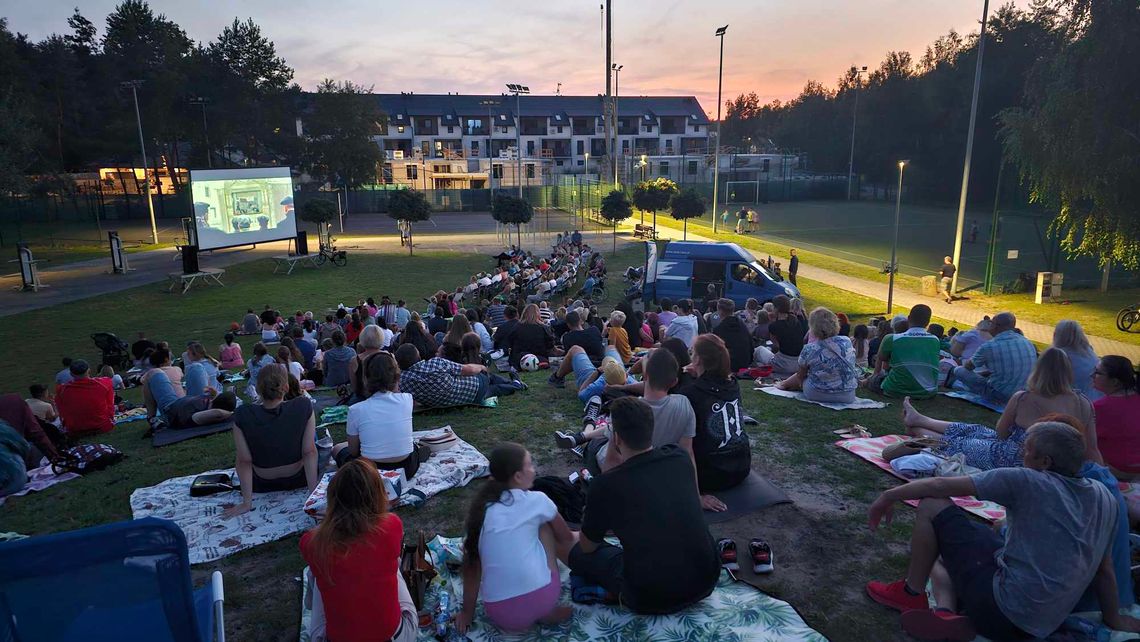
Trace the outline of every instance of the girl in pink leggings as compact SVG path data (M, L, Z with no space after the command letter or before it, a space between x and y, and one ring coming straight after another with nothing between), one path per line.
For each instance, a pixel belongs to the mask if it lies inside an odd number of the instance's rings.
M465 545L463 607L456 619L457 629L465 634L474 617L477 594L482 596L487 617L498 627L507 632L522 632L537 623L552 624L564 621L572 615L571 607L558 605L561 590L557 561L566 562L569 551L577 541L577 536L569 529L553 503L545 494L531 490L536 474L531 455L520 444L504 443L494 449L489 458L491 475L471 504L467 520Z

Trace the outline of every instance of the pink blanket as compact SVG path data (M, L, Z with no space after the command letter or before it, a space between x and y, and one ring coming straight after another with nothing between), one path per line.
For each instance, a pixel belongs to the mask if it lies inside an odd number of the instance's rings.
M891 468L890 464L882 458L881 454L884 448L890 445L907 439L902 435L886 435L881 437L847 439L836 442L836 446L849 452L854 455L871 463L895 477L908 481ZM951 500L958 506L968 512L991 522L1005 518L1005 508L993 502L980 500L975 497L969 497L955 497ZM912 506L917 506L918 501L909 499L906 503Z

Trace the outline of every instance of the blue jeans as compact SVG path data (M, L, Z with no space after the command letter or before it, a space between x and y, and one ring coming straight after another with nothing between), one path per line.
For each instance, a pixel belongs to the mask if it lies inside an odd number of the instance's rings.
M157 369L149 375L147 382L147 386L150 393L155 402L157 410L161 413L166 411L179 397L174 391L171 382L166 374L161 369Z
M956 366L952 372L954 379L961 382L969 391L979 395L991 401L1003 404L1009 402L1009 397L993 388L989 383L989 379L963 366Z

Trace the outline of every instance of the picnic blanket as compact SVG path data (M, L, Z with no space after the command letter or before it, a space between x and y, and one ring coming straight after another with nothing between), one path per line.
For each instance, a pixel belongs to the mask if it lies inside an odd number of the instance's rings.
M165 446L191 439L230 431L235 423L228 419L221 422L206 425L183 428L173 428L165 427L155 431L152 437L152 446L156 448Z
M792 606L744 583L732 580L723 569L716 587L711 595L695 605L670 615L640 616L620 606L572 604L574 613L570 620L559 625L537 626L524 633L508 634L500 630L486 617L483 602L479 600L474 622L466 637L473 642L539 642L547 640L585 641L596 640L743 640L762 642L825 642L826 638L808 626ZM462 538L437 537L428 544L438 572L454 595L453 604L461 603L463 581L457 569L462 557ZM302 599L300 642L309 642L309 624L312 611L304 606L309 602L307 595ZM569 570L560 563L559 568L562 585L562 602L568 604L570 591ZM439 583L433 581L424 602L430 611L439 600ZM434 629L419 629L417 641L434 642Z
M908 481L892 469L889 463L882 458L881 453L886 446L908 439L902 435L886 435L881 437L842 439L834 445L856 456L869 462L897 478ZM971 496L950 498L956 505L970 513L991 522L1005 518L1005 509L1000 505L990 501L983 501ZM918 500L908 500L906 503L912 506L918 506Z
M346 423L349 409L348 405L332 405L322 409L320 413L320 420L322 425L338 423Z
M205 497L190 497L189 488L196 474L167 480L154 486L137 489L129 496L133 519L151 516L174 521L186 534L190 564L210 562L249 548L277 540L312 527L316 522L304 509L308 493L307 489L254 494L252 511L238 517L226 520L220 517L225 508L240 502L240 494L233 491ZM466 442L459 440L454 448L434 453L405 489L398 505L416 505L449 488L465 485L472 479L487 474L489 463L485 457ZM234 475L233 468L208 471L198 474L219 473ZM436 431L419 431L412 436L421 437ZM331 474L321 481L326 486Z
M734 488L712 493L726 505L727 510L722 512L703 511L706 522L710 524L721 523L739 518L773 505L792 502L787 494L755 471L751 471L748 477Z
M147 411L145 407L137 407L119 413L115 413L113 420L113 424L117 425L136 421L146 419L147 415Z
M489 475L489 460L473 446L458 437L451 448L432 453L429 459L421 464L414 477L402 485L399 499L394 503L394 507L421 504L431 497L448 489L466 486L471 480ZM313 516L323 515L327 501L326 497L328 484L334 473L325 474L312 493L304 502L304 511ZM412 432L413 439L442 435L446 431L452 431L449 425L433 430Z
M57 484L78 478L80 474L68 472L61 474L56 474L52 469L51 465L49 464L28 471L28 483L22 490L0 498L0 506L4 503L7 498L12 497L22 496L36 491L40 491Z
M498 407L498 401L497 396L493 397L488 397L478 404L473 403L448 406L428 407L417 406L413 411L415 413L426 413L451 410L456 408L473 407L494 408Z
M976 393L966 391L956 390L947 391L939 393L946 396L963 400L976 405L981 406L999 413L1004 413L1005 405L987 399Z
M782 397L819 405L834 410L865 409L879 409L887 407L887 403L864 398L856 398L856 401L851 403L838 403L820 402L807 399L801 391L796 391L782 390L772 386L765 386L763 387L755 387L754 390L758 390L774 396Z

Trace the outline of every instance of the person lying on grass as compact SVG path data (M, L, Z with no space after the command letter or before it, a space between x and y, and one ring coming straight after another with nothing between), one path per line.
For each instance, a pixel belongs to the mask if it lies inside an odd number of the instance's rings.
M668 394L677 382L678 372L677 360L668 349L656 348L643 360L644 380L644 400L651 408L654 418L654 427L651 444L655 449L669 444L678 446L690 456L695 475L696 463L693 451L693 441L696 431L696 416L688 399L680 394ZM555 434L559 447L570 448L587 443L584 453L585 464L592 474L599 475L614 468L622 463L623 459L619 453L610 451L609 442L612 437L612 428L590 428L574 435L557 431ZM720 512L728 509L722 502L710 494L700 495L702 509Z
M159 420L164 426L174 429L181 429L214 424L228 420L237 406L236 396L231 391L219 394L215 388L207 385L200 394L190 394L180 397L174 394L170 381L162 370L155 369L143 387L144 404L147 409L149 420Z
M474 619L477 595L482 596L487 617L499 628L508 632L526 631L537 623L554 624L566 621L572 614L571 606L558 606L561 588L557 562L567 563L570 549L578 542L578 535L569 529L553 502L544 493L530 490L537 475L532 458L525 448L515 443L504 443L496 447L489 456L491 478L482 487L471 503L466 522L463 605L455 620L459 633L466 633Z
M701 511L690 457L675 445L653 448L654 414L650 406L640 399L628 397L611 402L610 411L613 433L609 448L623 463L593 479L589 487L579 542L569 551L569 568L589 583L602 586L631 611L646 614L666 614L676 612L709 596L721 574L716 548ZM604 538L610 531L621 541L621 548L604 542Z
M1094 587L1107 625L1115 629L1140 633L1140 621L1121 613L1110 547L1118 515L1116 502L1104 484L1077 476L1087 456L1084 438L1074 427L1058 422L1041 422L1028 428L1023 468L1002 468L969 476L922 479L887 490L870 506L869 525L873 532L883 522L890 523L895 502L920 499L911 539L911 557L906 578L890 583L871 581L865 589L874 601L902 612L902 628L919 639L973 640L977 634L995 640L1047 637L1062 624L1090 584ZM970 517L949 498L970 495L1006 506L1008 528L1004 537ZM924 590L931 579L937 610L930 610Z
M285 401L291 378L283 365L270 364L263 367L259 375L257 388L260 404L247 403L238 408L233 415L235 425L233 431L236 455L235 468L240 481L242 502L225 510L222 518L230 518L252 510L252 493L292 490L308 487L310 494L319 480L313 404L308 398L301 396Z
M311 568L316 584L309 633L313 640L414 642L418 633L417 614L413 599L399 568L404 530L401 518L388 511L388 497L376 467L364 460L354 460L342 467L329 483L326 516L317 526L303 535L300 542L302 556Z
M462 365L437 356L422 361L414 345L404 344L397 349L395 356L400 372L400 390L412 394L417 408L437 408L480 404L489 397L505 396L527 388L514 372L511 380L491 372L482 363Z

